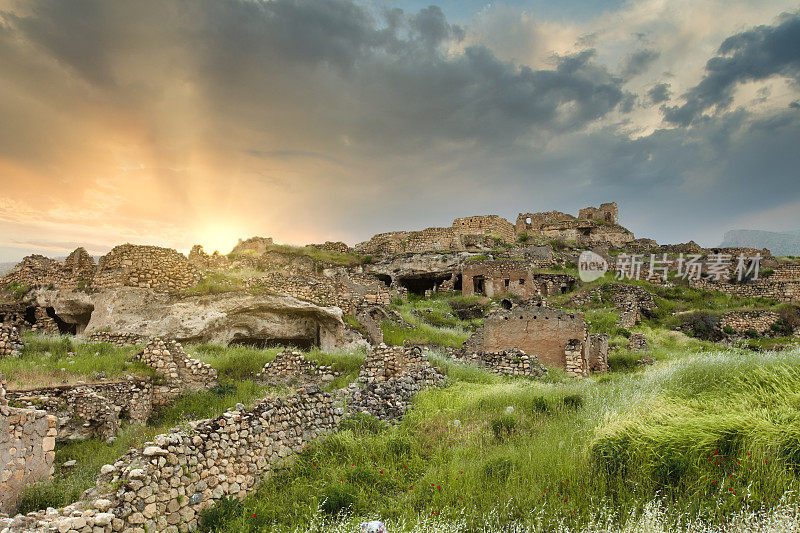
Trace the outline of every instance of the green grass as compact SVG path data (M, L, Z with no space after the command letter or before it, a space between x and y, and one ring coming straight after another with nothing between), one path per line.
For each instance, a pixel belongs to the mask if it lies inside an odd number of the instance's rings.
M767 355L738 352L705 352L673 358L633 374L619 374L555 384L518 379L473 379L418 395L414 410L398 424L388 428L362 422L312 445L291 464L263 484L255 494L240 503L223 505L206 514L205 531L290 531L320 528L320 519L354 525L362 518L379 518L404 531L429 518L460 524L459 531L478 530L490 524L498 530L512 530L512 523L534 525L540 530L579 529L604 517L620 526L627 520L634 521L659 501L663 506L664 531L699 516L708 523L721 523L740 511L768 510L789 498L794 503L800 461L800 352Z
M483 322L482 318L463 320L459 319L455 309L479 303L479 297L464 297L455 292L439 294L432 298L422 298L414 295L406 299L396 298L392 301L391 308L399 313L408 326L385 320L381 325L385 343L391 345L401 345L407 341L413 344L422 344L449 347L460 347L467 339Z
M105 343L90 343L80 342L69 336L50 336L26 331L22 336L25 346L19 358L0 358L0 372L4 373L12 388L27 388L62 384L63 382L74 383L78 380L92 381L92 372L100 372L110 379L120 378L128 374L153 376L153 371L144 364L130 360L141 347L118 347Z

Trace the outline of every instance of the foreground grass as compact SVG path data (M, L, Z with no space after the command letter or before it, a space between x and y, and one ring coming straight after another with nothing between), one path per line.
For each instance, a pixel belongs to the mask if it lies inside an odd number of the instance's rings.
M453 293L430 298L424 298L413 296L407 299L396 298L392 303L391 309L398 312L408 325L402 325L392 321L384 321L381 325L385 342L390 345L402 345L405 341L414 344L459 348L483 321L479 318L464 320L458 318L456 310L459 306L477 304L478 298L465 298Z
M662 530L689 529L692 523L711 527L748 516L763 519L771 510L798 505L794 497L800 463L800 351L766 354L703 351L680 358L674 357L642 371L563 383L540 383L477 374L446 389L428 391L418 396L414 411L392 428L360 416L343 425L344 430L316 443L242 503L223 503L205 515L205 531L325 531L371 517L389 521L398 530L418 530L419 523L458 524L457 530L512 530L516 527L547 531L559 529L580 530L603 524L609 529L641 530L655 512Z

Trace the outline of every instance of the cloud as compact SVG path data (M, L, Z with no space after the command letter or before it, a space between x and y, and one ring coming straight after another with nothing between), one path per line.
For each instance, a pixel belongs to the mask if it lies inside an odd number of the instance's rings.
M707 111L714 108L720 111L727 109L733 101L733 90L743 82L764 80L776 76L786 77L796 84L800 82L800 14L783 14L779 23L773 26L760 26L728 37L720 46L715 57L708 60L705 66L706 73L701 82L692 88L683 96L686 101L683 105L664 108L664 116L666 121L677 125L686 126L695 122Z
M650 89L648 90L647 94L651 103L656 104L664 102L669 100L671 95L670 87L669 83L661 82L663 83L658 83Z
M626 55L622 62L621 71L622 76L627 79L638 75L644 72L660 55L658 51L650 49L643 49Z

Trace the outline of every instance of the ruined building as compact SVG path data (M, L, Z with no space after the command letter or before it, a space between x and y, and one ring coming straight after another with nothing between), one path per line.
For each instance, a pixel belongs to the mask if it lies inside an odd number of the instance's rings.
M509 294L523 299L538 298L561 294L571 291L578 281L571 275L563 274L534 273L527 262L512 260L485 261L468 261L463 264L461 285L463 296L481 295L492 297Z
M536 306L530 307L521 306L509 310L503 309L495 311L486 317L483 328L466 342L465 350L473 352L498 353L510 350L518 350L534 356L545 366L565 369L572 376L585 376L591 369L603 370L607 369L608 346L607 337L605 343L596 335L588 333L583 315L579 313L566 313L559 310Z

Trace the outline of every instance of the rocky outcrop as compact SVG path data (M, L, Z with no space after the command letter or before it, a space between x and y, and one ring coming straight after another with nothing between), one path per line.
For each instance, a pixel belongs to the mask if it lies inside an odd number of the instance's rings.
M272 342L335 349L344 343L344 327L341 310L333 307L322 307L287 296L269 295L253 295L241 292L202 296L180 297L141 288L120 287L92 294L63 291L38 291L36 297L40 305L52 306L63 321L87 320L85 331L86 336L107 331L144 337L161 337L174 339L180 342L215 342L225 344L236 342L263 344ZM79 313L82 309L92 309L89 320Z

